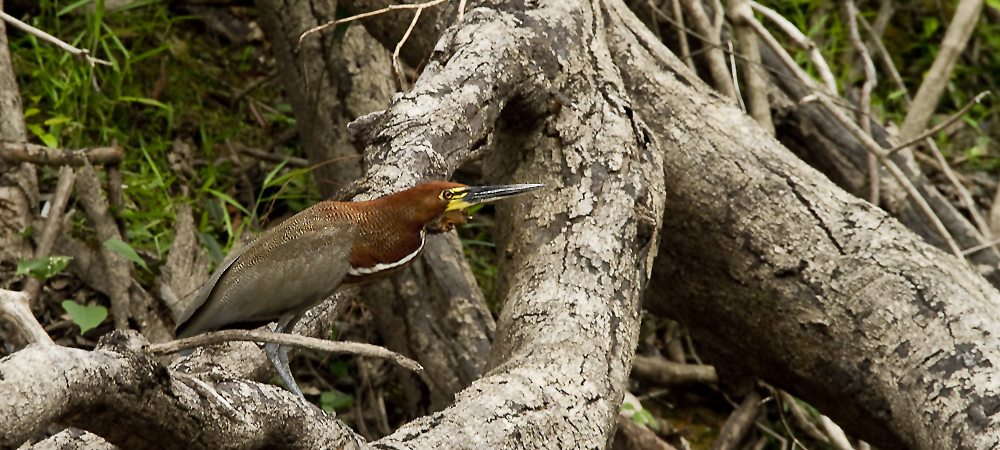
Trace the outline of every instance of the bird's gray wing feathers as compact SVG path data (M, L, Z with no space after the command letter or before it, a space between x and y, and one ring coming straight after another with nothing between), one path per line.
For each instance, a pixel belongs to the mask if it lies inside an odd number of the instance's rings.
M343 222L318 224L314 222L304 226L290 220L273 228L245 247L241 254L219 268L201 289L195 299L179 320L178 337L188 337L206 331L274 320L287 313L301 313L322 301L334 291L350 268L350 252L356 231L352 225Z

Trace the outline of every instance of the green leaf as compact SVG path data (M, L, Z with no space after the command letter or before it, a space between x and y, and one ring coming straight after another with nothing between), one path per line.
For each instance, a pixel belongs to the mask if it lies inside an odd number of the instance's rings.
M342 361L334 361L329 364L329 369L330 373L340 378L346 378L348 375L348 367L346 363Z
M924 37L931 37L938 28L940 24L937 18L929 16L924 18L924 28L923 33Z
M214 190L216 189L207 188L206 191L215 195L220 199L226 202L231 204L248 216L250 215L246 208L237 201L230 196L220 191Z
M353 396L336 391L326 391L321 394L320 402L322 409L328 412L334 412L335 410L342 409L349 407L353 404Z
M120 101L134 103L139 103L147 105L152 106L158 107L168 111L172 111L172 106L163 103L153 99L148 98L127 96L118 97Z
M659 430L659 424L648 410L644 409L636 412L632 417L635 422L639 424L655 430Z
M199 232L198 235L199 240L208 248L210 257L216 265L221 263L224 257L222 250L217 241L210 235L203 232Z
M39 126L34 124L28 124L27 128L41 140L47 146L53 148L58 148L58 141L55 137L48 133Z
M68 117L62 116L57 116L44 121L44 125L55 125L65 123L71 121L72 119Z
M889 100L893 100L897 98L902 97L907 91L903 89L899 90L897 90L890 93L887 97Z
M90 2L93 0L79 0L71 4L58 11L56 15L61 16L74 10L80 6Z
M44 280L50 278L63 270L73 258L68 256L52 256L44 259L26 260L19 261L17 269L16 275L20 275L24 274L35 278Z
M104 242L104 245L119 253L124 256L129 260L139 265L147 270L149 270L144 260L143 261L131 246L120 239L112 238Z
M62 306L70 316L75 323L81 328L81 335L90 330L100 325L107 317L108 313L107 308L98 305L92 306L81 305L71 300L62 301Z

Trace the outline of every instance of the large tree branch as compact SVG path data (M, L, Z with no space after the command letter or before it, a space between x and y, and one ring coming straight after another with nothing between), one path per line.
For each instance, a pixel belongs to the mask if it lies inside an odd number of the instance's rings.
M117 331L102 338L101 344L92 352L62 347L30 347L0 362L0 396L6 400L0 407L0 416L7 418L0 441L4 448L16 447L42 425L56 421L89 430L121 448L172 449L221 449L273 447L306 449L321 448L364 448L363 440L341 422L278 387L234 379L224 372L215 371L214 389L195 377L182 377L160 365L147 351L149 343L136 333Z
M708 88L680 71L671 77L649 68L662 64L679 69L683 64L641 30L639 42L623 36L616 47L632 61L624 75L644 116L663 143L668 184L664 228L654 278L664 289L649 292L646 305L657 312L680 318L712 350L721 373L756 375L788 389L850 429L853 433L882 447L937 448L990 448L998 439L998 429L990 424L1000 412L1000 384L996 375L1000 343L987 337L1000 333L997 306L1000 296L985 280L962 263L928 245L882 211L846 193L781 147L738 111L706 94ZM926 426L928 417L936 417L934 428Z

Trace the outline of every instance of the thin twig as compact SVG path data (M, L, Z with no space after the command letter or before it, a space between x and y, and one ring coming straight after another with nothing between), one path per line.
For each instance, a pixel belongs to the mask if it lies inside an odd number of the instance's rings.
M965 250L962 253L967 256L990 247L1000 244L1000 239L996 239L982 244L980 244Z
M693 21L693 25L709 43L711 48L706 53L705 60L709 67L715 89L735 101L736 95L731 83L731 76L728 71L722 49L720 36L714 33L713 25L706 13L703 4L700 0L680 0Z
M756 34L743 18L747 16L752 16L753 12L747 0L729 0L731 23L741 51L747 57L742 62L745 82L747 102L747 109L750 114L767 133L773 136L776 131L772 120L765 78L761 70L761 60L758 41ZM737 54L733 53L731 58L735 59Z
M409 37L412 31L415 27L424 8L419 9L416 9L415 14L409 26L403 36L397 44L392 54L392 64L397 77L397 81L396 85L397 91L403 91L407 84L403 70L399 59L399 55L401 48Z
M990 91L984 91L958 112L937 126L926 132L922 136L901 145L896 146L888 151L890 155L919 141L920 138L926 138L927 144L934 156L933 158L926 158L922 153L913 153L923 163L934 166L945 175L954 186L962 203L969 212L984 239L989 239L993 231L980 213L971 195L963 184L962 179L968 180L966 176L954 172L930 137L944 127L963 116L970 108L981 101L982 97L990 93ZM881 54L883 63L888 69L898 89L903 92L904 105L908 107L911 103L911 99L907 89L896 67L883 44L876 33L863 17L858 16L858 19L872 37L872 41Z
M814 42L790 22L782 16L773 10L751 0L750 4L753 10L759 13L773 22L797 45L807 51L810 59L813 63L824 85L830 93L837 94L838 91L836 81L828 65Z
M791 449L794 450L796 445L805 450L807 449L795 436L787 422L784 413L783 409L781 406L780 395L777 410L779 414L779 418L788 436L790 436L792 440ZM768 388L773 392L778 391L772 387Z
M354 342L331 341L306 336L257 330L222 330L159 344L155 344L150 347L150 352L160 355L170 354L185 350L232 341L245 341L267 343L275 343L299 348L338 353L349 353L389 360L407 369L418 373L423 370L422 366L417 362L402 355L374 345Z
M286 161L289 166L301 168L311 166L307 159L291 156L278 154L244 146L237 147L239 152L247 154L266 161L279 163Z
M881 40L877 38L877 33L863 16L858 16L857 19L871 36L876 48L879 52L884 65L886 66L898 90L903 92L904 105L908 106L911 101L910 95L900 75L887 50Z
M246 85L234 93L230 101L231 104L235 104L246 95L258 87L276 78L280 71L275 70L264 76L257 78Z
M460 0L458 8L458 14L457 21L460 22L463 20L464 16L464 11L466 6L467 0Z
M778 398L780 399L779 408L781 404L787 406L793 420L798 427L802 431L811 438L820 442L828 443L829 439L813 422L804 408L798 404L794 397L785 391L781 390L777 390Z
M873 63L865 45L860 36L857 25L858 12L852 0L844 0L845 11L849 32L849 39L860 56L864 66L865 80L862 85L860 97L858 102L860 111L858 118L859 124L864 132L871 136L870 118L871 104L871 92L877 84L877 77ZM874 155L869 153L868 158L869 180L869 201L877 206L879 202L880 192L880 166L878 160Z
M727 45L729 50L729 54L730 70L732 74L732 81L734 88L736 97L743 112L747 114L747 108L743 100L739 85L738 73L736 63L735 53L732 41L727 41Z
M901 144L895 146L886 152L890 155L894 154L899 151L916 144L919 142L932 136L939 131L952 123L962 118L971 108L980 103L983 98L992 93L988 90L980 93L972 100L964 106L957 112L939 124L914 138Z
M113 64L107 61L89 56L89 50L76 48L43 31L29 25L1 11L0 12L0 19L1 19L20 29L45 41L52 43L65 51L76 56L83 56L91 66L98 64L112 66Z
M65 209L68 203L69 195L74 185L75 175L72 168L68 166L62 166L54 195L49 207L44 227L39 238L34 257L36 259L43 259L49 257L55 240L58 235L62 225ZM43 281L36 278L30 278L26 283L24 291L28 296L29 305L38 305L38 295Z
M937 231L956 257L964 261L961 251L954 239L923 197L910 180L889 157L885 150L867 134L853 121L849 120L835 104L825 95L810 96L823 105L862 145L869 152L875 155L879 161L900 184ZM747 18L749 23L765 41L800 81L808 87L815 87L815 81L804 72L781 46L773 36L754 18Z
M308 35L326 28L332 26L385 13L393 10L416 9L420 10L443 2L448 0L433 0L428 2L419 4L409 4L393 5L374 11L359 14L342 19L335 20L319 26L310 29L302 33L299 38L299 45L301 45L302 40Z
M942 171L956 189L956 191L963 206L967 209L979 231L981 236L976 237L981 242L991 239L993 235L988 224L980 212L978 207L968 190L960 183L955 173L945 159L942 153L933 140L927 137L926 143L934 156L941 166Z
M672 6L672 11L677 22L673 22L677 29L678 35L678 40L681 47L681 57L685 64L692 70L696 70L693 60L687 38L688 29L685 25L682 9L680 2L682 0L671 0ZM654 10L664 17L670 19L667 15L654 6ZM650 0L650 5L653 6L652 1Z

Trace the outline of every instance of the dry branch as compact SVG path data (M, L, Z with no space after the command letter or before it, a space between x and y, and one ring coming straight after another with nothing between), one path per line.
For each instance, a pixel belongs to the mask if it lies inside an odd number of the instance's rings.
M701 0L679 0L693 21L693 26L707 41L702 45L706 47L705 56L705 61L709 68L713 79L714 86L718 91L732 99L737 98L731 75L727 67L721 45L720 35L714 32L714 28L706 13Z
M257 330L222 330L154 345L149 348L150 352L157 355L174 353L194 348L234 341L243 341L263 343L271 342L298 348L305 348L334 353L349 353L389 360L409 370L419 372L423 370L419 363L396 353L374 345L354 342L339 342L285 333L279 333Z
M54 243L62 228L62 223L66 206L75 181L75 175L71 167L64 166L61 170L55 191L48 212L43 230L36 246L34 259L43 259L49 257ZM26 284L24 291L28 296L30 304L37 305L39 291L41 287L42 281L32 277Z
M635 355L631 377L665 386L694 383L707 384L717 383L718 379L714 367L703 365L682 364L657 358Z
M29 298L27 294L23 292L11 291L0 288L0 318L4 318L16 325L26 337L29 343L34 343L46 346L54 345L55 344L39 323L32 313L29 303Z
M94 227L97 238L102 244L111 239L121 239L117 225L110 213L107 201L102 193L99 179L89 161L85 161L78 174L77 187L78 197ZM106 264L107 269L112 314L116 329L129 329L128 322L132 312L129 298L128 289L131 279L131 264L124 256L105 245L101 246L100 253Z
M212 387L202 379L179 375L159 365L148 351L149 343L135 332L118 330L104 337L97 349L92 352L56 346L27 348L0 362L0 373L4 373L4 382L0 384L0 396L6 400L0 407L0 416L8 419L0 435L0 447L16 447L43 426L54 421L92 431L122 449L221 449L278 447L294 449L329 448L365 448L363 440L343 424L312 405L277 387L236 380L216 368Z
M698 336L724 381L733 374L755 374L800 396L858 436L884 448L987 448L998 440L997 430L988 426L996 415L1000 386L995 375L1000 342L982 337L1000 333L996 307L1000 294L969 267L929 246L884 213L842 191L786 150L723 101L689 102L708 90L695 79L655 78L655 64L636 55L635 48L650 48L659 62L677 68L683 63L653 42L648 32L635 32L646 40L631 45L625 36L620 47L631 49L619 64L637 95L637 110L662 140L668 184L664 226L654 278L656 286L671 287L648 292L645 306L655 313L675 316ZM928 428L923 418L937 413L950 419Z
M3 141L0 147L0 160L11 163L17 163L24 162L42 165L62 166L60 165L83 166L85 161L89 161L92 165L112 165L120 163L124 158L124 149L118 146L104 147L96 147L74 150L61 150L39 145L20 142Z
M774 125L771 119L771 110L768 98L766 82L762 69L757 37L751 26L746 22L746 17L752 17L753 13L748 0L735 0L730 2L730 15L741 53L744 57L742 66L744 75L746 79L746 87L748 102L748 112L760 125L763 129L772 134L774 133Z
M1 11L0 12L0 19L12 25L43 40L53 44L65 51L75 56L82 57L92 66L99 64L111 66L111 62L89 56L89 50L76 48L66 43L43 31L29 25Z
M903 139L908 139L921 133L930 117L936 108L941 94L946 86L956 63L962 52L965 48L979 18L983 5L983 0L961 0L958 5L935 59L920 86L900 128L900 132Z

